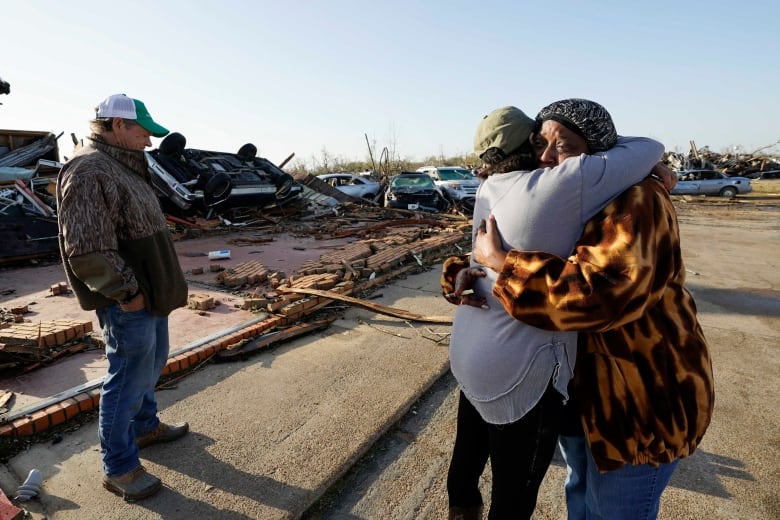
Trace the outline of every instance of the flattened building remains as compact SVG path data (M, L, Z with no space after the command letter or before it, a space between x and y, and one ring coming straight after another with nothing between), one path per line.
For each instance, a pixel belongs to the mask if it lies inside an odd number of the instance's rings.
M471 226L468 215L388 209L373 201L350 197L310 175L291 175L265 158L257 157L257 148L247 143L236 154L187 149L185 137L172 133L173 139L148 153L151 181L158 190L189 286L188 307L171 315L172 352L160 383L210 362L243 356L328 325L343 305L361 305L405 319L440 322L449 318L415 315L399 309L378 307L360 296L403 274L427 269L447 256L467 250ZM59 137L51 133L0 130L0 307L2 314L0 329L0 442L44 433L97 408L104 366L100 336L93 314L80 310L65 281L59 258L54 187L60 166Z

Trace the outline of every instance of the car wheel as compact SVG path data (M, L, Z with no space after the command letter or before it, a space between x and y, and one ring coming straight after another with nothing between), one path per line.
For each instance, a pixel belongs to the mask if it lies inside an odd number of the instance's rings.
M282 199L289 195L291 188L294 186L295 182L293 178L290 174L284 173L278 176L275 182L276 188L277 186L276 196L278 199Z
M232 183L228 174L223 171L212 176L206 183L204 187L204 203L209 207L217 204L225 200L230 194L232 190Z
M247 143L240 147L237 153L239 160L246 162L250 161L256 157L257 151L257 147L251 143Z
M173 132L166 136L161 142L159 148L159 152L160 154L172 157L178 157L183 155L186 144L186 138L181 134L177 132Z
M719 194L721 197L730 199L734 198L737 194L737 189L733 187L725 187L720 190Z

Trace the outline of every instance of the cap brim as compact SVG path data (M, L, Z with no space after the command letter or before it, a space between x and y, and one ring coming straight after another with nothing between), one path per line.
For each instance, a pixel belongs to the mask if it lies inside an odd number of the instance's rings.
M169 130L153 121L151 118L137 119L136 121L141 127L150 132L152 136L160 138L166 136L169 132Z

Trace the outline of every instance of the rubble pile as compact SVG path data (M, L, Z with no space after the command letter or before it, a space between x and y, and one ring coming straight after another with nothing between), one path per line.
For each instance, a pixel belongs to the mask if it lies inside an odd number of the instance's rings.
M696 148L692 142L691 151L687 154L667 152L664 158L664 163L674 170L711 169L719 171L728 176L736 176L754 179L763 178L775 178L780 177L780 156L760 153L763 150L771 148L774 144L751 153L732 153L721 154L710 151L708 147Z

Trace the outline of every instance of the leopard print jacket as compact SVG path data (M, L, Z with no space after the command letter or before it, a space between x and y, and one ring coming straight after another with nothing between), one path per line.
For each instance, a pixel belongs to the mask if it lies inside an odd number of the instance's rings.
M648 179L628 189L588 222L572 256L566 259L542 252L509 251L493 292L511 315L531 325L548 330L574 330L582 332L572 388L580 404L582 424L595 461L601 472L616 469L628 463L657 465L693 454L710 423L714 402L714 385L711 361L703 331L698 322L694 300L684 286L685 276L675 210L667 192L658 181ZM444 293L452 292L456 273L469 264L466 256L448 258L441 278Z

